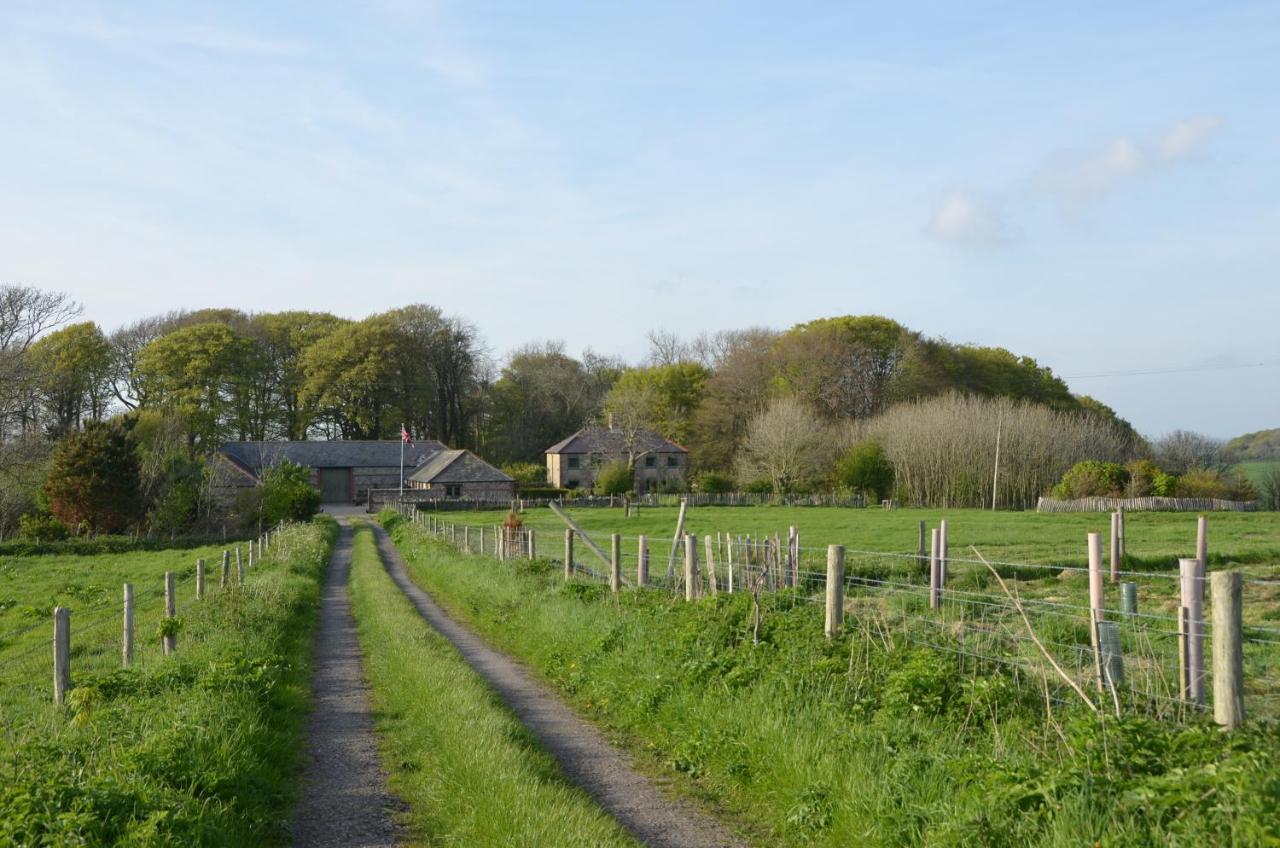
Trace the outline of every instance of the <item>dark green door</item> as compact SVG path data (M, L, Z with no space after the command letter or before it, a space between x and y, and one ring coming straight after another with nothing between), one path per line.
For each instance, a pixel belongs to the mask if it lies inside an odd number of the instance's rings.
M351 501L351 469L337 468L321 468L319 472L319 481L323 503L346 503Z

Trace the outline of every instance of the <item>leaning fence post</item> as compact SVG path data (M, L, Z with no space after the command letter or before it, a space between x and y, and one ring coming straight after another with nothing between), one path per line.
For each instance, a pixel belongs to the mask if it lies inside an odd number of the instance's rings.
M196 568L196 600L203 600L205 593L205 559L197 559Z
M1185 697L1197 704L1204 704L1203 683L1203 616L1204 574L1199 560L1194 558L1188 559L1179 559L1181 606L1186 609L1186 626L1184 632L1186 661L1182 676L1186 690Z
M176 615L175 574L171 571L165 571L164 576L164 591L165 619L173 619ZM166 631L162 638L163 651L165 655L171 655L176 649L176 634Z
M1100 536L1095 532L1087 533L1088 552L1088 562L1089 612L1091 640L1095 663L1095 672L1099 693L1104 691L1104 673L1098 625L1103 619L1104 591L1103 587Z
M64 704L66 693L71 689L70 655L70 608L56 607L54 611L54 665L53 676L54 702L59 705Z
M688 603L697 598L695 581L696 577L696 559L697 555L696 544L696 536L688 533L685 537L685 560L684 564L685 592L685 598Z
M122 667L129 668L132 662L134 649L134 611L133 588L132 584L126 582L123 586L123 627L122 650Z
M931 541L929 565L929 609L938 609L940 605L940 564L939 560L940 538L940 530L934 527L931 531Z
M1228 730L1241 726L1245 719L1244 703L1242 625L1242 578L1239 572L1219 571L1211 575L1213 627L1212 651L1213 667L1214 717L1216 722Z
M637 545L637 579L636 584L637 588L643 588L647 587L649 566L648 557L648 541L646 535L639 535Z
M621 584L621 538L619 534L615 533L611 535L611 546L610 569L609 584L611 592L616 593L619 591Z
M843 624L844 589L844 556L845 550L842 545L829 545L827 558L826 603L824 632L827 638L831 638Z
M573 579L574 569L574 531L570 528L565 528L564 557L564 579L567 581Z

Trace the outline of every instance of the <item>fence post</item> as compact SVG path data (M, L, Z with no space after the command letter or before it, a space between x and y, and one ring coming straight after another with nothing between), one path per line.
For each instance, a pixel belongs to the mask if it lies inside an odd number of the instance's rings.
M648 542L646 534L638 536L637 559L637 579L636 584L637 588L646 588L648 580Z
M1204 703L1203 682L1203 616L1204 574L1199 560L1194 558L1188 559L1179 559L1181 606L1186 609L1186 625L1183 635L1185 642L1185 666L1182 677L1186 687L1185 697L1199 705Z
M484 557L485 554L485 528L483 524L478 527L479 535L479 554Z
M1207 572L1207 517L1201 514L1197 519L1197 529L1196 558L1199 563L1200 574L1202 578Z
M1220 571L1211 575L1213 627L1212 651L1213 665L1214 720L1229 731L1244 724L1242 625L1242 578L1239 572Z
M695 583L696 573L696 536L688 533L685 537L685 560L684 564L685 592L685 598L688 603L696 599L696 587Z
M1103 587L1100 536L1095 532L1087 533L1088 553L1088 575L1091 639L1095 662L1095 672L1099 693L1104 692L1104 674L1098 624L1103 620L1104 591Z
M205 559L197 559L196 568L196 600L203 600L205 593Z
M621 585L621 538L619 534L615 533L611 535L611 546L610 569L609 584L611 592L616 594L619 590Z
M831 638L843 624L844 590L844 556L845 550L842 545L829 545L827 559L825 626L824 631L827 638Z
M564 579L567 581L572 579L574 574L574 531L570 528L565 528L564 557Z
M229 551L224 549L222 555L220 571L220 588L226 588L229 578Z
M1120 584L1121 598L1121 612L1128 615L1136 615L1138 611L1137 582L1124 582Z
M926 555L926 522L920 519L918 527L918 534L917 555L918 561L922 567L927 562Z
M176 614L175 576L173 571L165 571L164 576L164 589L165 619L173 619ZM171 655L176 649L176 634L168 633L162 637L163 651L165 655Z
M929 564L929 609L938 609L940 605L940 563L939 559L940 547L940 532L939 528L932 528L931 533L931 542Z
M464 525L463 530L463 545L467 554L471 553L470 537L469 530L469 525Z
M704 543L706 558L706 568L709 592L712 597L718 596L718 589L715 570L715 551L712 538L708 533L704 538Z
M253 568L255 562L254 553L254 544L251 539L248 544L247 565L249 569Z
M939 593L945 590L948 574L948 561L949 557L948 536L948 524L946 519L941 519L939 526Z
M1119 553L1121 562L1123 562L1127 555L1126 538L1126 514L1122 505L1117 511L1119 516Z
M70 655L70 608L56 607L54 611L54 667L53 676L54 702L58 705L64 704L66 693L71 689Z
M531 527L527 531L527 553L528 559L532 561L537 559L537 553L535 532Z
M126 582L123 586L123 627L122 650L122 668L129 668L132 662L134 647L134 611L133 588L132 584Z
M239 544L236 549L236 561L237 583L239 585L244 585L244 567L241 556L241 549Z
M727 590L728 594L733 594L735 590L734 536L726 532L725 537L725 554L726 568Z
M1110 581L1114 583L1118 582L1119 576L1119 515L1116 511L1111 513L1110 548Z

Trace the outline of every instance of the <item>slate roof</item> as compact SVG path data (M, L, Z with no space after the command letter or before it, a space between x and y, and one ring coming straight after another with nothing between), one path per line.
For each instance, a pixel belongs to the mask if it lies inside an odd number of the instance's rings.
M408 479L414 482L424 483L515 482L513 478L469 451L465 450L443 450L427 459Z
M621 430L609 429L595 424L584 428L546 450L546 454L582 454L595 453L609 455L620 455L626 453L624 434ZM634 448L639 453L651 452L662 453L688 453L687 449L651 431L642 430L637 433Z
M219 451L237 465L256 476L261 470L278 464L286 459L296 464L316 468L343 468L360 467L383 468L399 470L401 442L397 440L336 440L332 441L245 441L229 442L222 445ZM404 445L404 465L406 469L415 468L429 457L446 450L445 444L432 440L420 440L411 445Z

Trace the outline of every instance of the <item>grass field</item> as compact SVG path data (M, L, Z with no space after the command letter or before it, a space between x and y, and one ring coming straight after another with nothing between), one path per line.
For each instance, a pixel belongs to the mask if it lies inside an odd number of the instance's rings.
M1265 473L1269 470L1275 468L1280 467L1280 459L1271 459L1269 460L1256 460L1244 462L1237 464L1236 470L1244 474L1246 478L1256 486L1261 486L1262 480Z
M356 532L350 585L366 670L371 685L383 755L393 791L409 805L408 819L414 844L476 846L630 846L636 843L582 791L565 780L556 765L445 639L428 626L384 571L370 530L366 526Z
M1280 762L1275 759L1280 733L1275 723L1257 722L1228 737L1193 714L1183 722L1159 721L1127 704L1124 719L1096 716L1071 697L1047 704L1036 679L1022 681L1018 668L970 657L963 632L905 617L886 627L884 617L856 607L843 634L823 640L819 610L794 592L765 593L759 644L752 643L752 599L743 593L688 604L660 591L627 591L613 597L597 582L564 583L555 564L467 556L386 515L416 581L477 630L524 661L661 772L745 825L761 845L1269 845L1280 839Z
M280 534L271 554L251 571L244 587L218 588L219 548L74 557L53 554L0 560L0 634L0 699L5 780L0 788L0 845L265 845L285 843L307 697L310 639L321 579L336 529L331 522L293 527ZM72 608L72 686L65 708L52 705L51 610L55 604ZM175 656L162 657L158 628L163 611L162 576L165 570L178 571L178 647ZM136 645L133 667L121 670L121 583L135 584ZM207 598L196 602L192 577L197 556L211 563Z

